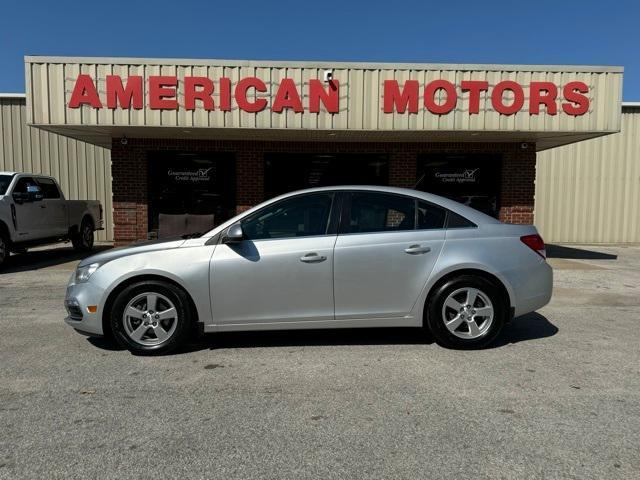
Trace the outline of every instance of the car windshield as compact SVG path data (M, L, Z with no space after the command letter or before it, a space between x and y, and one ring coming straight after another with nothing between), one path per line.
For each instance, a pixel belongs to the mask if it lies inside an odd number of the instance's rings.
M0 175L0 195L4 195L6 192L10 184L13 177L13 175Z

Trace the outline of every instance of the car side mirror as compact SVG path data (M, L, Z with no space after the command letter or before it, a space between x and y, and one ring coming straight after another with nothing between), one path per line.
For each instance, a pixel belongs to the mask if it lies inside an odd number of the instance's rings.
M25 202L28 201L28 194L24 192L17 192L12 194L12 197L16 204L21 204Z
M242 241L244 238L244 234L240 223L237 223L230 226L227 230L223 238L223 243L234 243Z

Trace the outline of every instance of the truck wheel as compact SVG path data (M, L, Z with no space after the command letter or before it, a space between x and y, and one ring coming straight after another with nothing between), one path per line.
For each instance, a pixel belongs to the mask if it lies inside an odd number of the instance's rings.
M0 268L5 264L9 257L10 252L9 248L9 244L8 237L4 231L0 231Z
M79 231L72 236L72 245L75 250L80 252L89 251L93 248L94 242L94 231L92 222L86 218L84 218L81 223Z

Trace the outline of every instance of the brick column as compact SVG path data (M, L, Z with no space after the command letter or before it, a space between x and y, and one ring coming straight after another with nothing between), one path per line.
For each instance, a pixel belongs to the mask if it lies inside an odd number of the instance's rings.
M536 160L535 145L530 144L528 149L522 150L519 144L513 144L513 150L504 153L501 178L501 193L499 219L504 222L520 224L533 224L534 214L535 178L536 174L535 168Z
M126 245L141 240L146 240L148 236L148 182L147 178L148 170L148 163L144 149L135 147L131 142L127 145L122 146L118 138L113 140L111 154L112 168L113 211L114 219L114 238L116 246Z
M389 158L389 186L399 187L413 188L417 180L417 159L415 151L392 151Z
M264 200L264 160L262 152L249 150L238 150L236 154L236 212L241 213L256 205Z

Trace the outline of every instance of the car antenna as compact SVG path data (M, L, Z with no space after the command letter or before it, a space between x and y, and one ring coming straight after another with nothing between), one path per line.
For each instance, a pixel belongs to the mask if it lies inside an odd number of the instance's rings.
M414 189L421 183L424 178L426 174L423 173L421 177L418 180L413 186L412 188Z

